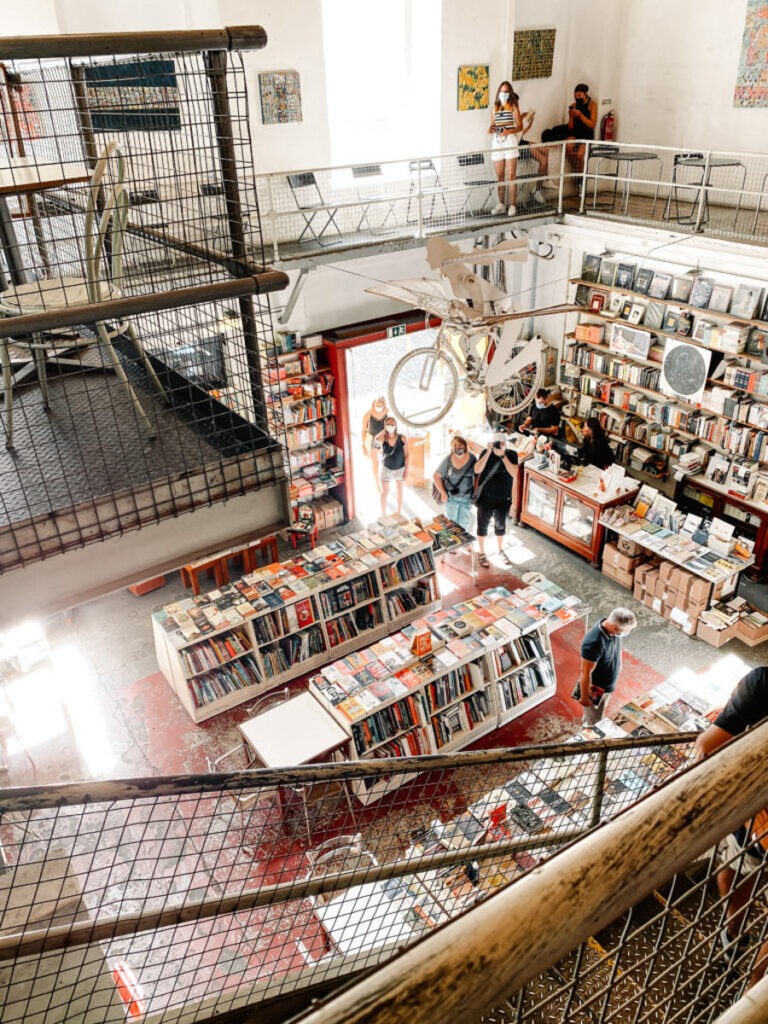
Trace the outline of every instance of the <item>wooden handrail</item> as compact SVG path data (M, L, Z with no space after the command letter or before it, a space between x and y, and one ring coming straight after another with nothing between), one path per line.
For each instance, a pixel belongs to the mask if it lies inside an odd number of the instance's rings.
M375 973L297 1019L302 1024L434 1024L474 1024L483 1013L498 1005L704 853L708 848L768 804L768 721L720 749L711 757L505 889L400 954Z
M755 987L745 994L730 1008L717 1018L716 1024L764 1024L768 1019L768 977L764 977Z

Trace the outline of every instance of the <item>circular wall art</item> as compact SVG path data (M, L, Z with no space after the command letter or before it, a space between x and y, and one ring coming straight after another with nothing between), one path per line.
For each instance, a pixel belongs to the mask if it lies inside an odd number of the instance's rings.
M711 353L692 345L670 339L666 343L662 367L662 383L665 389L689 401L696 402L700 401L708 376Z

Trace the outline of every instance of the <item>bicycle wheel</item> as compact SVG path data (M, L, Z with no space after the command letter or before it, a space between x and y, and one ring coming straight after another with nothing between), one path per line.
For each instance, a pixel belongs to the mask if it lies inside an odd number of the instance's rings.
M536 391L541 385L544 374L543 357L539 351L538 357L500 384L486 388L486 403L488 408L504 417L510 417L526 408L534 398ZM530 342L522 341L510 353L511 360Z
M395 415L406 425L417 428L426 427L440 420L450 409L455 399L458 387L458 377L456 367L452 359L436 347L417 349L403 356L395 366L390 376L388 390L389 404Z

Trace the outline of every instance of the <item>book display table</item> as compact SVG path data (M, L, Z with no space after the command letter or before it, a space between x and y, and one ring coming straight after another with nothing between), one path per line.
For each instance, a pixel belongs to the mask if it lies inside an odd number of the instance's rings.
M380 525L335 539L282 563L272 563L208 593L171 604L152 616L156 653L161 671L194 721L200 722L386 635L440 605L431 539L414 522L398 525Z
M550 471L534 469L528 461L524 468L524 480L521 521L563 544L571 550L589 559L593 565L598 566L605 537L605 525L599 521L604 509L626 502L639 488L639 484L616 492L607 492L599 490L600 470L588 465L574 481L567 483Z
M555 694L556 678L549 637L549 621L563 624L584 616L585 605L545 578L536 584L511 592L503 587L490 588L473 599L427 615L367 648L325 667L310 680L310 691L349 736L348 756L351 760L448 752L460 750ZM353 784L355 794L362 803L371 803L413 777L399 776L381 780L361 780ZM417 657L410 648L427 634L430 649Z

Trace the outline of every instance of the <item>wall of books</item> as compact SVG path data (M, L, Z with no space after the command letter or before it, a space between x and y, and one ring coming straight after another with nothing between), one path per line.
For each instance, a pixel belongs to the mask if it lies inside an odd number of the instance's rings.
M537 584L512 592L503 587L490 588L473 599L427 614L367 648L325 666L310 681L310 689L350 736L349 757L356 759L442 753L461 749L555 694L556 676L549 637L550 631L587 613L580 600L544 578ZM356 784L356 796L367 804L410 776Z
M710 273L674 272L660 264L651 266L615 257L584 253L579 277L573 278L574 300L582 309L563 342L560 383L579 420L595 414L609 434L619 461L637 476L671 493L680 477L714 484L741 502L768 510L768 283L727 280Z
M341 506L339 489L344 480L344 463L342 449L336 444L337 414L334 377L328 370L320 335L302 336L299 332L285 332L275 333L276 359L267 371L268 380L265 390L270 428L274 436L281 437L284 428L288 451L289 483L289 499L294 518L298 518L299 505L313 506L323 500L317 508L320 529L337 525L345 520L344 510L332 511L329 505Z
M412 523L401 525L379 525L338 538L283 563L275 563L201 596L173 603L152 616L155 646L160 668L194 722L202 721L354 650L439 607L439 594L432 551L432 538Z

